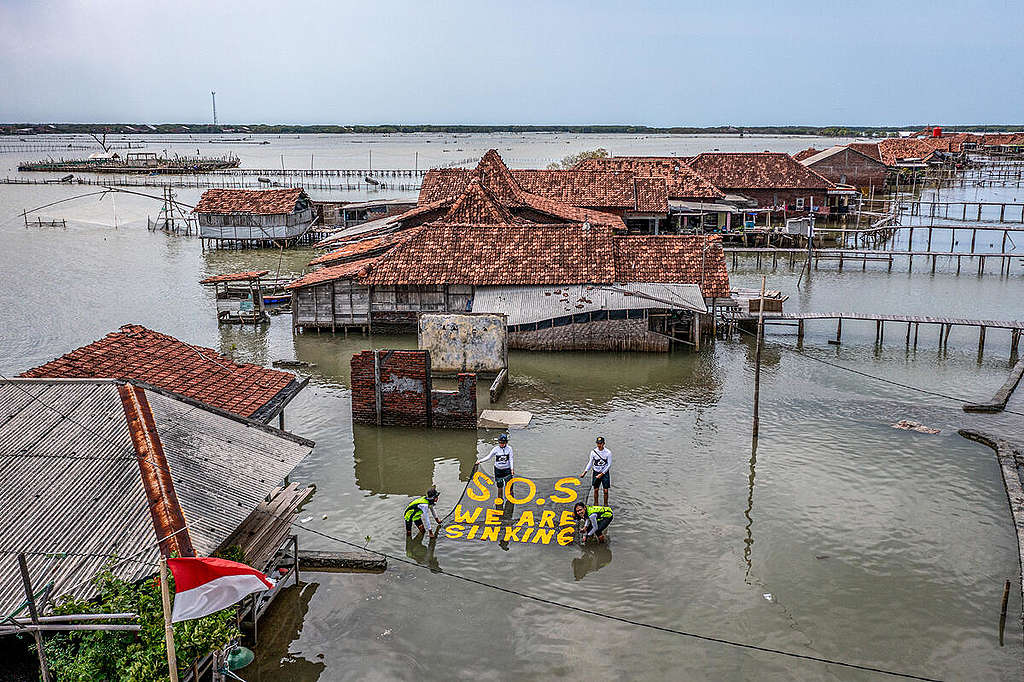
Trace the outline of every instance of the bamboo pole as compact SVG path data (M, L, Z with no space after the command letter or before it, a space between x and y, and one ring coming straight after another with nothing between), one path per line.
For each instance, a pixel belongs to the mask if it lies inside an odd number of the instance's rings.
M168 581L168 572L166 558L161 557L160 562L160 577L162 601L165 627L165 636L167 647L167 656L169 668L169 676L170 682L178 682L178 676L174 638L173 627L171 619L171 611Z
M762 275L762 283L758 309L758 320L755 356L755 375L753 409L752 437L757 440L759 433L759 392L762 346L763 344L764 324L763 316L764 301L766 286L766 277Z

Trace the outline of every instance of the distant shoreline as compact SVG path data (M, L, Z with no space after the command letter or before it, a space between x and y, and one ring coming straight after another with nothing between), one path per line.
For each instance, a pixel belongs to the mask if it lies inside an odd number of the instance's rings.
M0 123L0 136L52 134L212 134L258 135L279 134L356 134L435 133L469 134L480 133L540 133L619 134L795 135L832 137L886 137L896 135L901 131L930 129L932 125L874 126L769 126L659 127L620 125L333 125L271 125L265 124L223 125L175 123L171 124L77 123ZM1024 125L972 125L943 127L946 131L987 133L1024 131Z

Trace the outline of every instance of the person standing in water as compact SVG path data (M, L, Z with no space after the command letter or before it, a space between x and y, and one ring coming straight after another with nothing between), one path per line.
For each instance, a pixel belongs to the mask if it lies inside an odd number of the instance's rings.
M411 537L411 530L414 522L422 536L425 529L431 539L437 536L433 529L430 518L432 515L440 529L440 522L433 508L439 497L439 493L433 485L424 495L410 502L405 511L404 516L407 537Z
M605 447L605 439L599 436L596 440L596 445L590 452L588 462L580 477L593 470L592 481L594 500L594 505L598 504L598 487L603 487L604 506L608 505L610 482L611 451Z
M606 542L606 538L604 532L611 523L613 516L611 508L604 506L588 506L581 502L577 502L574 506L574 515L577 520L587 519L583 532L585 539L595 535L600 543Z
M479 465L494 457L494 479L497 491L497 499L502 499L505 484L513 477L513 450L508 444L509 437L507 433L502 433L498 439L498 444L487 455L475 462Z

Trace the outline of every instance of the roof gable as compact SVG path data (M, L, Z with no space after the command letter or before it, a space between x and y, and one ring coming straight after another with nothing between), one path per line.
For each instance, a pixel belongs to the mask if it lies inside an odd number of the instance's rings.
M472 177L462 194L456 200L443 218L443 222L458 224L472 224L476 223L491 224L511 224L514 220L510 211L499 203L497 199L489 190L485 188L479 177Z

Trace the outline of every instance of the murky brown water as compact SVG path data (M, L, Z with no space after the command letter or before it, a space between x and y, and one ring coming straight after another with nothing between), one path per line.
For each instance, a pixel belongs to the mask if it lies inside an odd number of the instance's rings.
M953 402L873 381L808 360L790 351L796 335L770 333L762 378L761 440L754 453L749 438L753 368L752 344L720 342L701 354L511 354L511 383L502 405L535 413L531 428L511 434L520 472L551 478L581 470L594 435L604 435L615 455L611 504L617 509L608 547L593 550L440 540L434 548L405 541L399 516L410 498L437 482L446 512L461 491L474 458L492 447L496 434L351 427L348 359L363 347L413 347L416 339L292 334L288 316L276 317L267 329L217 327L211 295L196 283L207 274L258 267L278 269L278 252L201 252L197 241L146 232L144 217L157 209L142 199L117 198L118 229L113 229L111 199L71 202L49 212L72 219L67 231L25 229L15 212L77 193L83 188L0 186L0 243L7 257L0 271L0 372L14 374L134 321L257 363L284 358L314 362L311 385L288 409L288 426L318 444L292 478L316 484L319 491L303 515L312 527L413 560L424 569L394 562L385 574L304 574L301 588L287 590L263 625L257 663L241 672L247 680L290 680L589 677L595 679L874 679L850 670L696 641L562 610L450 579L435 571L450 571L544 597L650 623L780 649L949 679L1019 678L1022 628L1010 617L1005 648L996 639L1003 580L1017 576L1016 544L995 455L955 434L966 423L1024 440L1024 419L1016 415L968 416ZM1018 319L1024 309L1023 276L967 275L868 264L868 271L820 269L797 288L798 273L781 266L767 281L791 295L786 309L868 311ZM976 335L955 329L945 352L923 328L917 352L905 350L900 332L889 332L885 348L875 349L873 323L847 323L841 349L827 344L833 325L809 323L805 352L893 380L974 399L990 396L1008 371L1008 334L989 330L985 356L978 361ZM486 138L445 142L468 156L495 145L509 158L536 161L603 144L620 153L687 153L727 142L572 138L569 144ZM356 166L366 152L357 144L303 139L257 148L263 160L314 154ZM373 144L376 161L430 145L400 138ZM813 143L805 140L746 138L744 148L794 150ZM901 417L942 429L933 436L890 428ZM731 272L735 285L756 286L761 277L748 263ZM285 252L280 269L298 273L311 252ZM311 536L306 547L346 549ZM1020 613L1019 591L1012 591L1009 612ZM1024 413L1020 394L1009 407Z

